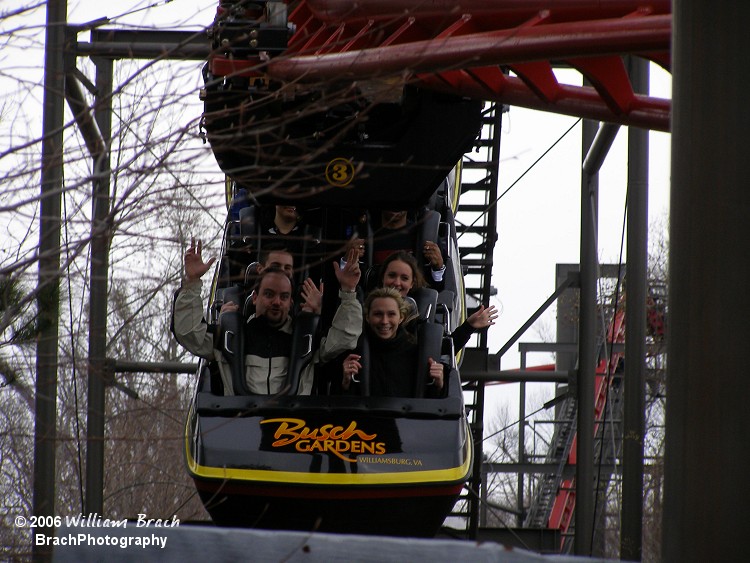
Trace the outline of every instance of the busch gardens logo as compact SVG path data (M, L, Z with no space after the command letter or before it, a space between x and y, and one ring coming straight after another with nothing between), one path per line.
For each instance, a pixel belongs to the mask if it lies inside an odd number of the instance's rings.
M309 428L305 420L293 418L274 418L261 421L261 424L275 423L279 425L273 435L274 440L271 446L277 448L293 445L297 452L330 452L345 461L354 462L358 460L347 457L348 454L386 454L385 442L375 441L378 434L368 434L357 428L355 421L350 422L346 428L332 424L326 424L317 428Z

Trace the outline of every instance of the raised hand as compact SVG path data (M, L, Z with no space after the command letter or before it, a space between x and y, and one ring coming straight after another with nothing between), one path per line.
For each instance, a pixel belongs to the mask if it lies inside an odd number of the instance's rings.
M425 259L429 263L432 270L439 270L443 268L444 262L440 248L434 241L425 241L423 251Z
M356 249L358 258L359 260L363 259L365 252L365 243L364 239L360 238L352 239L347 243L346 252L347 256L349 251L352 248Z
M337 261L333 262L334 271L342 290L349 292L355 291L361 276L358 259L358 250L350 247L345 258L346 264L342 269Z
M492 305L486 308L483 304L475 313L468 317L467 321L473 329L480 330L495 324L494 322L498 315L497 311L494 305Z
M310 312L316 314L320 314L322 309L323 283L321 281L320 290L310 278L307 278L303 283L301 289L301 295L303 302L301 309L303 311Z
M199 238L196 245L196 239L191 236L191 245L187 250L184 258L185 276L188 281L199 280L211 267L217 258L213 257L204 263L202 256L202 242Z

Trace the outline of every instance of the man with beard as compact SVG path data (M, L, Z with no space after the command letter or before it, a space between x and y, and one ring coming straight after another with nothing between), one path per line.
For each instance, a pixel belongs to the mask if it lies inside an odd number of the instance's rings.
M294 321L290 316L293 291L292 282L283 270L270 266L259 274L252 300L256 312L248 318L244 327L245 339L245 381L250 394L275 394L284 390L289 365ZM201 298L201 278L210 268L214 260L202 261L202 242L193 240L185 255L185 277L174 301L172 322L176 340L190 352L201 357L218 360L225 395L235 394L232 382L231 368L214 344L213 327L208 324L203 316L203 304ZM340 303L327 334L323 337L311 363L306 367L300 377L299 394L310 394L313 383L313 364L326 361L355 346L362 328L362 311L355 292L361 273L354 253L343 269L335 261L333 266L341 288L339 292ZM240 304L229 301L222 306L221 314L239 311Z

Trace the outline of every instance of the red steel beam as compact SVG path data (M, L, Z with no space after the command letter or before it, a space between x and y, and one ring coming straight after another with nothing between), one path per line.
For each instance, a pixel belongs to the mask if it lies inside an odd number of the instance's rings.
M667 14L671 12L671 0L459 0L359 0L355 3L350 0L307 0L308 9L319 20L326 23L345 21L352 22L369 19L384 21L411 16L443 22L448 17L468 13L481 17L485 20L492 20L491 26L496 24L499 18L513 26L541 11L553 11L558 19L570 21L616 17L640 10L646 10L652 13Z
M547 102L539 96L519 79L514 77L503 77L506 82L502 89L493 93L467 75L447 83L442 76L420 77L420 82L431 88L445 92L537 110L638 127L666 132L670 131L670 112L671 104L669 100L636 95L634 101L634 106L628 113L614 114L593 87L581 87L559 84L562 96L554 102Z
M648 15L638 11L615 19L548 23L559 16L557 6L554 14L538 13L519 27L458 35L465 30L476 29L474 16L450 17L443 14L441 37L423 40L399 42L397 26L419 27L423 22L417 17L391 20L389 30L380 36L381 44L348 51L332 52L327 41L328 53L303 56L299 54L270 60L267 69L269 76L281 80L307 82L338 80L363 80L387 76L399 76L405 80L418 80L425 86L460 95L500 102L533 109L665 131L670 127L670 100L634 95L619 55L623 53L641 54L661 64L668 62L671 39L671 18L670 14ZM595 88L558 84L549 61L566 62L583 73ZM633 8L637 2L613 2L607 7ZM518 78L502 75L500 65L508 66L518 74ZM316 51L315 41L307 41L305 47ZM371 20L367 21L368 30L376 28ZM580 7L585 2L569 2ZM357 28L350 25L349 33Z
M550 24L405 43L353 51L307 56L278 57L268 64L268 74L277 79L313 81L335 79L356 79L402 73L405 69L415 73L436 72L445 69L510 64L516 62L563 59L581 57L669 50L671 38L671 16L661 15L635 19L598 20L572 23Z

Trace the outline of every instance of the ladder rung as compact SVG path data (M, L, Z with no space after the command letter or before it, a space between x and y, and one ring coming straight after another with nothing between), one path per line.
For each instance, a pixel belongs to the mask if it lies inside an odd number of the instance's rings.
M488 174L482 178L479 179L472 182L465 182L461 184L462 191L471 190L475 190L492 191L493 184L492 179L491 170L488 170Z
M493 265L495 261L491 258L486 258L472 259L462 258L461 262L462 266L472 267L473 266L480 266Z
M492 147L494 144L494 140L491 138L479 138L474 141L474 146L477 147Z
M482 233L489 232L488 226L484 225L467 225L463 226L457 226L457 233Z
M487 204L459 204L458 208L458 212L483 212L487 211Z
M489 162L466 161L462 163L462 168L467 169L475 170L484 169L490 171L494 169L493 163Z

